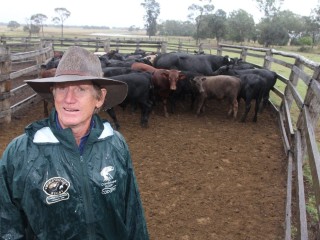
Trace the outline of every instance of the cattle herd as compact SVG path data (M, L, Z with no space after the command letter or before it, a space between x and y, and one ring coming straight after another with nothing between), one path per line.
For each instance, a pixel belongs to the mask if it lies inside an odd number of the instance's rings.
M232 115L236 120L238 109L238 103L242 98L245 102L245 111L241 117L241 121L245 123L247 115L250 110L252 101L255 101L255 108L253 121L256 122L258 113L261 112L268 102L270 90L274 87L278 76L275 72L264 68L257 68L252 64L244 62L240 59L234 59L227 56L222 56L207 54L195 54L175 52L160 54L147 54L145 51L139 50L131 54L122 54L117 51L111 51L105 54L99 56L104 77L126 82L128 86L128 93L126 99L119 105L124 108L129 105L133 111L137 110L141 110L141 118L140 123L142 127L147 127L148 123L149 115L156 104L162 104L164 116L168 117L168 112L175 112L175 105L177 100L190 100L192 109L196 103L195 112L197 115L204 114L204 107L207 99L225 99L229 104L228 115ZM58 66L61 55L55 56L42 66L40 77L47 77L54 76L55 70ZM113 120L116 128L120 127L114 109L103 109L109 113Z

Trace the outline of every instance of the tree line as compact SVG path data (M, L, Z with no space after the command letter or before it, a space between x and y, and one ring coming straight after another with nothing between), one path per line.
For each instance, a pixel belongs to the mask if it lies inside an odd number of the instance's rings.
M235 10L228 14L223 9L216 9L210 0L200 0L188 7L188 20L184 21L168 20L158 24L158 19L161 9L160 4L155 0L143 0L141 5L145 10L144 20L146 33L149 37L158 35L165 36L191 36L199 42L201 39L212 38L217 40L217 42L224 40L240 43L247 41L257 42L266 47L272 45L276 45L280 46L289 44L293 45L312 46L319 44L320 28L320 6L316 6L313 10L310 16L302 16L287 10L281 11L281 6L284 0L255 0L258 8L263 14L262 19L256 24L252 15L243 9ZM31 16L22 29L30 34L43 32L44 23L48 20L46 15L39 13ZM72 13L64 8L55 8L56 16L51 20L56 24L61 25L61 35L63 38L63 30L65 21ZM15 21L9 21L8 27L12 30L21 26ZM128 30L136 30L131 25Z
M235 10L228 14L223 9L216 9L210 0L200 0L196 3L188 7L189 14L187 21L166 20L165 22L157 24L157 18L160 13L160 4L153 0L145 0L142 4L146 11L144 18L145 22L145 27L149 36L161 35L168 36L192 36L197 40L208 38L214 38L219 42L222 40L227 40L239 43L247 41L257 42L266 47L273 45L283 46L288 44L295 45L308 45L313 46L319 43L320 19L320 6L316 6L312 11L311 16L302 16L294 13L288 10L281 11L281 6L284 0L256 0L257 6L263 16L259 23L256 24L252 15L243 9Z
M29 33L29 37L33 34L37 34L41 31L43 36L43 31L44 25L48 18L47 16L41 13L37 13L26 19L26 23L23 27L24 31ZM61 35L63 38L63 33L64 23L67 18L71 15L71 12L65 8L55 8L54 10L56 14L56 16L52 18L52 22L56 24L60 24L61 28ZM10 21L7 26L9 29L13 30L20 27L19 23L15 21Z

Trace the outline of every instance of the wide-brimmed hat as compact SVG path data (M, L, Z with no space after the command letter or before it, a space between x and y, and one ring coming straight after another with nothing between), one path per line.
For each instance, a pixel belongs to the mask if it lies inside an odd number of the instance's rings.
M107 78L103 78L103 74L99 58L91 52L83 48L75 46L69 47L63 55L56 70L54 77L46 78L41 78L30 80L24 80L31 88L46 100L53 101L52 93L50 88L52 87L54 83L71 82L89 80L103 88L107 88L107 93L104 107L108 109L121 103L125 98L127 94L128 88L126 83L120 81Z

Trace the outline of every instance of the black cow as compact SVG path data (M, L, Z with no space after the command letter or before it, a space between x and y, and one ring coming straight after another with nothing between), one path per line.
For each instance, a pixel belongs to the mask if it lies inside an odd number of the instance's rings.
M247 69L255 69L257 66L254 64L249 63L244 61L240 58L241 59L237 58L233 58L233 63L229 65L232 68L236 70Z
M264 92L263 99L263 103L260 109L260 113L265 108L268 103L270 92L273 88L277 80L278 76L279 75L275 72L267 69L262 68L260 69L234 69L232 65L228 66L224 66L218 69L214 74L214 75L219 74L224 74L221 72L230 72L228 73L234 75L251 74L255 74L265 79L266 85L266 91Z
M41 64L41 68L47 70L55 68L57 68L60 61L61 57L52 57L48 62Z
M119 105L124 108L127 106L128 102L133 105L139 105L141 109L141 121L140 123L142 127L148 127L148 121L150 112L151 114L153 103L153 86L151 78L153 74L146 72L135 72L137 73L132 73L121 75L113 76L112 79L118 80L127 83L128 87L128 93L124 101Z
M126 74L134 72L139 72L135 70L134 70L129 67L106 67L102 69L103 73L103 76L106 77L110 77L120 75Z
M160 55L156 57L154 61L154 65L156 68L175 69L193 72L198 73L205 75L212 75L213 71L217 70L221 66L230 64L231 60L228 56L208 55L206 54L196 55L184 53L166 53Z
M176 90L171 92L169 98L170 108L170 112L174 114L176 107L176 102L179 101L183 102L188 101L190 101L190 110L194 109L194 104L197 97L199 93L198 92L192 85L191 81L194 77L203 75L201 74L188 71L181 71L181 73L186 76L185 77L184 79L178 81L176 85Z

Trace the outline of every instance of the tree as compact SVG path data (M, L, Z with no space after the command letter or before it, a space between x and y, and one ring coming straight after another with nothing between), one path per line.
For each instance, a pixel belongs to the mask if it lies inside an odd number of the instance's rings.
M231 12L228 19L228 30L229 32L228 37L232 40L238 42L242 42L246 40L244 39L251 39L255 30L255 24L252 15L248 14L245 10L239 9L239 10Z
M315 18L314 16L310 16L308 17L303 17L304 20L306 24L305 25L305 35L310 36L312 39L312 45L314 46L318 41L317 37L319 37L320 24L319 23Z
M58 17L54 17L52 20L54 23L59 24L60 22L61 26L61 36L63 39L63 33L64 21L71 15L70 11L69 11L65 8L56 8L54 9L55 11L58 15Z
M20 27L20 24L18 22L14 21L10 21L7 26L9 29L10 27L10 31L14 31L13 30Z
M264 13L265 17L271 17L273 16L280 11L281 6L284 0L256 0L258 7L259 10L263 13Z
M183 22L181 21L171 20L167 20L158 26L159 32L160 35L169 36L190 36L190 32L191 34L194 30L194 26L191 22L187 21Z
M160 4L154 0L144 0L144 2L140 4L145 8L146 12L146 13L143 18L146 23L145 26L147 31L147 35L148 35L150 39L151 36L155 36L157 32L157 19L160 13Z
M39 13L31 16L31 21L33 21L36 25L40 27L42 32L42 36L44 36L43 28L44 22L48 19L46 15Z
M276 18L271 19L267 18L263 19L258 25L258 27L260 30L260 35L258 41L259 43L265 45L263 46L268 47L271 45L276 45L283 46L287 44L289 40L289 35L288 31L278 18L274 17Z
M317 41L317 37L319 37L320 29L320 5L317 5L312 11L309 17L306 17L304 18L306 23L306 32L310 34L312 38L313 46Z
M26 23L24 27L23 26L23 31L27 32L29 33L29 37L33 36L31 35L34 34L38 34L40 31L40 27L32 23L34 22L29 18L26 18Z
M216 38L217 42L219 43L221 39L222 38L226 35L227 27L227 23L226 25L227 19L227 17L226 12L220 9L218 9L213 15L211 19L209 21L209 26L211 30L211 33L214 38Z
M190 20L195 22L196 30L196 35L195 37L198 44L199 42L199 38L200 38L199 34L200 34L201 25L203 24L204 16L205 16L211 13L214 9L214 5L210 4L211 2L211 0L203 0L204 4L201 5L193 4L192 5L188 7L188 9L190 12L188 16L188 17ZM198 0L201 2L202 2L202 0Z

